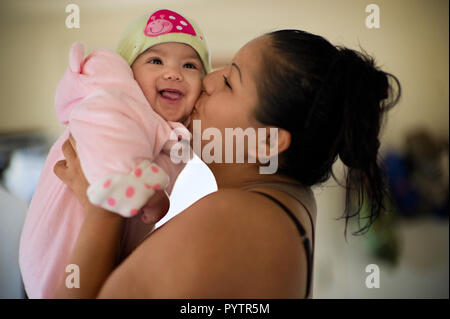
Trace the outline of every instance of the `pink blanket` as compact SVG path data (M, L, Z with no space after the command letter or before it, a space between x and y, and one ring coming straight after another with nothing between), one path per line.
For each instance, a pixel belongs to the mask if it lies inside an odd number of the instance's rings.
M131 68L118 54L108 51L97 51L85 58L82 44L73 44L70 54L70 65L58 86L55 99L56 111L60 123L67 125L67 129L51 148L28 212L21 237L19 256L19 262L27 294L31 298L51 298L61 274L65 271L67 260L74 246L83 221L83 209L71 191L53 173L53 165L63 158L61 146L71 132L77 143L77 152L85 175L91 185L88 191L89 199L99 205L127 217L134 216L157 188L165 188L170 193L177 177L185 165L183 161L173 162L170 157L170 150L177 136L189 138L189 133L182 124L166 121L153 111L133 76ZM151 226L143 223L138 215L128 219L122 239L122 249L131 250L150 232Z

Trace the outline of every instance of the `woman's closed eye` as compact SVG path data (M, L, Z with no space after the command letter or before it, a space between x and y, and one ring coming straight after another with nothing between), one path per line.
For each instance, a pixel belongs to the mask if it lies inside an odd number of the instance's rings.
M227 77L224 75L223 76L225 85L231 89L231 86L229 82Z

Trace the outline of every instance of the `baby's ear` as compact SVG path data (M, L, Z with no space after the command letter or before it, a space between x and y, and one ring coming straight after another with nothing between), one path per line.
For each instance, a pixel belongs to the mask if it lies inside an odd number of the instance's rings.
M72 72L76 73L80 73L82 68L82 64L84 60L84 46L83 44L79 42L75 42L72 46L70 50L69 61L70 68Z

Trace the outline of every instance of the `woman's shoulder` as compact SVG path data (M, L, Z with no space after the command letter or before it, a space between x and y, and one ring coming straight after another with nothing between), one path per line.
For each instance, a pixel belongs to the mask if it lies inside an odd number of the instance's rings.
M174 228L183 227L187 224L195 229L200 229L207 233L209 228L213 233L222 232L228 234L241 232L251 228L256 240L261 235L267 236L274 235L274 231L269 230L284 220L279 218L280 214L278 206L271 201L254 192L250 192L242 189L232 188L221 189L202 198L189 207L167 223L168 228L172 222Z
M202 198L169 221L154 233L162 232L166 232L168 236L176 238L186 236L196 240L199 246L209 246L213 249L223 249L224 254L228 247L241 243L241 236L246 233L251 229L251 236L247 234L247 240L259 243L266 237L274 235L273 226L277 221L274 217L273 210L259 195L239 189L230 188L226 189L221 189ZM220 236L225 241L222 243L216 239ZM220 247L221 243L226 246Z
M258 204L257 200L259 196L244 190L235 188L226 188L211 193L198 200L176 216L163 225L160 229L170 228L174 225L183 224L187 222L194 222L200 228L202 224L220 224L231 217L235 223L240 221L244 222L248 216L260 211L264 206Z
M198 200L192 207L191 213L202 215L203 214L208 214L212 218L219 217L218 214L229 214L245 212L249 212L249 213L255 209L255 194L238 188L223 188L225 189L220 189Z
M247 297L276 297L287 291L286 286L292 285L292 273L284 273L276 271L277 267L295 267L295 262L286 252L289 248L296 249L291 237L283 235L283 230L276 226L279 221L267 207L267 202L259 201L258 195L238 189L223 189L202 198L158 229L142 244L132 254L115 273L116 279L125 284L130 281L127 277L137 273L141 275L139 293L148 297L170 298Z

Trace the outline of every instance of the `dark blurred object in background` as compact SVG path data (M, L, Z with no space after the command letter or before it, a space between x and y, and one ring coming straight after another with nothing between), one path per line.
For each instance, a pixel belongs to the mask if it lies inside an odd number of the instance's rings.
M406 157L409 163L410 180L416 189L419 198L417 210L419 214L426 214L431 213L440 217L448 217L448 211L449 197L448 192L449 188L448 171L448 141L442 141L435 139L425 131L418 131L408 135L406 142Z
M434 138L425 131L421 130L410 133L406 138L404 152L392 151L387 152L384 157L384 161L387 171L390 190L399 214L405 217L410 217L431 215L443 218L448 218L449 198L449 173L448 140L444 141Z
M38 129L28 131L18 131L0 132L0 248L0 298L24 298L25 294L19 268L18 257L20 235L30 200L35 189L48 152L51 139Z
M43 166L51 144L50 138L40 130L31 130L29 131L7 132L0 132L0 182L13 195L29 203L36 187Z
M388 178L388 183L392 199L393 199L398 213L406 217L410 217L417 213L418 200L418 194L413 184L411 183L409 165L406 157L400 153L395 151L390 151L385 155L384 160L385 167Z
M407 135L405 142L405 148L404 152L397 150L389 150L383 157L383 162L388 180L389 192L391 199L385 199L386 212L379 216L370 229L367 235L369 249L372 255L392 265L396 265L400 255L402 244L397 232L397 226L400 219L410 219L418 217L434 217L447 220L449 213L449 162L448 139L442 140L433 137L424 130L417 130ZM363 211L363 215L370 216L369 208L366 202Z
M379 216L370 229L368 233L368 244L370 252L377 258L386 262L392 266L396 266L399 261L402 244L401 239L397 232L398 216L393 208L390 205L388 200L385 204L387 210Z

